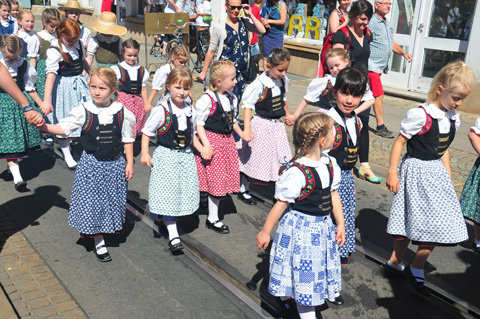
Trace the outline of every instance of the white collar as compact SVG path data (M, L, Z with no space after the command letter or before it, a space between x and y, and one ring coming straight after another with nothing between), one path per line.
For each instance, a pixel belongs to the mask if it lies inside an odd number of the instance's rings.
M7 69L11 70L15 70L19 68L25 61L24 59L20 58L16 61L12 63L8 62L5 61L3 57L2 56L1 61L0 59L1 63L7 67Z
M111 115L115 114L123 108L123 104L119 102L115 101L110 104L110 106L104 107L100 107L96 105L93 101L89 101L82 104L84 105L85 109L94 114L98 114L103 113Z
M320 161L317 161L309 159L305 157L303 157L301 158L296 161L297 162L300 164L311 167L318 167L322 165L329 164L330 160L329 156L323 153L321 153L321 156Z
M37 33L42 39L43 39L47 41L51 41L57 39L55 35L49 33L45 30L43 30Z
M455 111L456 110L444 111L442 110L432 103L428 104L427 105L426 103L421 105L429 115L433 118L440 120L446 117L450 119L456 116L457 115Z
M268 76L266 72L263 72L259 77L258 79L262 84L263 85L268 88L273 88L275 85L275 83L273 79Z
M134 65L133 66L128 64L128 63L125 62L127 61L124 61L120 62L120 65L125 69L134 69L134 70L139 68L141 66L137 63Z
M337 111L335 107L333 107L329 110L328 109L327 114L336 122L340 125L345 128L345 123L347 121L348 121L351 119L355 120L355 114L353 111L352 117L349 118L345 117L345 122L344 122L343 118Z
M173 113L178 116L183 114L187 116L187 117L191 117L192 115L192 109L190 103L188 103L184 101L184 108L182 109L178 108L171 100L172 99L168 98L168 101L170 101L170 105L172 109L172 113ZM160 105L166 110L168 110L168 104L167 100L164 100Z
M233 93L228 91L225 91L224 95L217 93L220 100L222 96L228 97L226 98L230 99L232 96L233 98ZM217 98L216 97L216 92L210 91L212 90L208 90L204 93L208 93L209 96L213 99L218 102Z

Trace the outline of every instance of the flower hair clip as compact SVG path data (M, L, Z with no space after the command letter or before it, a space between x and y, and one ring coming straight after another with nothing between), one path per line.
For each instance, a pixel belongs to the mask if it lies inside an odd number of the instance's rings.
M281 163L281 165L285 166L287 169L293 164L289 161L288 160L286 156L285 155L284 160L286 162Z

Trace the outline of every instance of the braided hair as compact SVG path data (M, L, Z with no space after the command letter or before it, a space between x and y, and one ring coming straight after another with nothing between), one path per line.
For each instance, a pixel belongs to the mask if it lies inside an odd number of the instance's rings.
M316 112L302 114L295 123L293 130L293 143L295 147L296 153L293 158L280 168L279 175L280 175L290 166L289 164L294 162L300 158L306 155L307 151L321 138L327 136L327 134L332 133L333 123L330 117L324 113Z

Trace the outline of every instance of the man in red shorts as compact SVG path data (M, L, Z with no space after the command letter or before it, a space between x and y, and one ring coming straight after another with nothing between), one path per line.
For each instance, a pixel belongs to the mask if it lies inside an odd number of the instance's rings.
M377 125L375 133L376 135L387 138L392 138L396 135L392 131L388 130L384 123L383 112L383 102L384 92L382 83L380 78L382 73L386 73L388 69L388 62L392 51L397 54L401 55L406 58L410 63L412 56L403 50L402 47L393 41L393 29L389 21L386 20L386 15L390 12L391 6L391 0L375 0L375 12L368 26L372 33L372 41L370 45L371 54L368 63L370 88L375 98L374 108Z

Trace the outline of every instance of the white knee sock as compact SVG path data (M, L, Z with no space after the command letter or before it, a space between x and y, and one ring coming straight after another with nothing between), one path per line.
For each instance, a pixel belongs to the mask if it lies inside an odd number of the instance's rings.
M20 173L19 164L12 166L9 167L11 173L13 177L14 183L16 184L21 181L23 181L23 179Z
M168 231L169 235L169 240L171 240L176 237L179 237L178 228L177 230L177 225L176 221L171 221L165 222L164 220L164 223ZM179 240L178 238L171 242L172 244L176 244L180 242L180 238Z
M220 199L209 196L208 199L208 215L207 219L212 223L217 221L219 220L218 211L218 210ZM218 222L215 226L220 227L224 224L222 222Z
M315 307L311 306L305 306L297 304L297 308L299 315L301 319L316 319Z
M240 192L244 194L243 195L246 199L250 199L251 197L252 196L248 193L249 189L249 186L250 184L245 176L242 175L240 188Z
M97 252L97 254L103 254L108 252L106 246L105 246L105 242L103 236L98 236L94 237L95 244L95 248ZM97 248L100 246L104 246L100 249L97 250Z
M68 166L71 167L75 166L77 163L72 156L70 148L70 140L66 139L59 139L59 145L61 149L64 156L64 159Z

